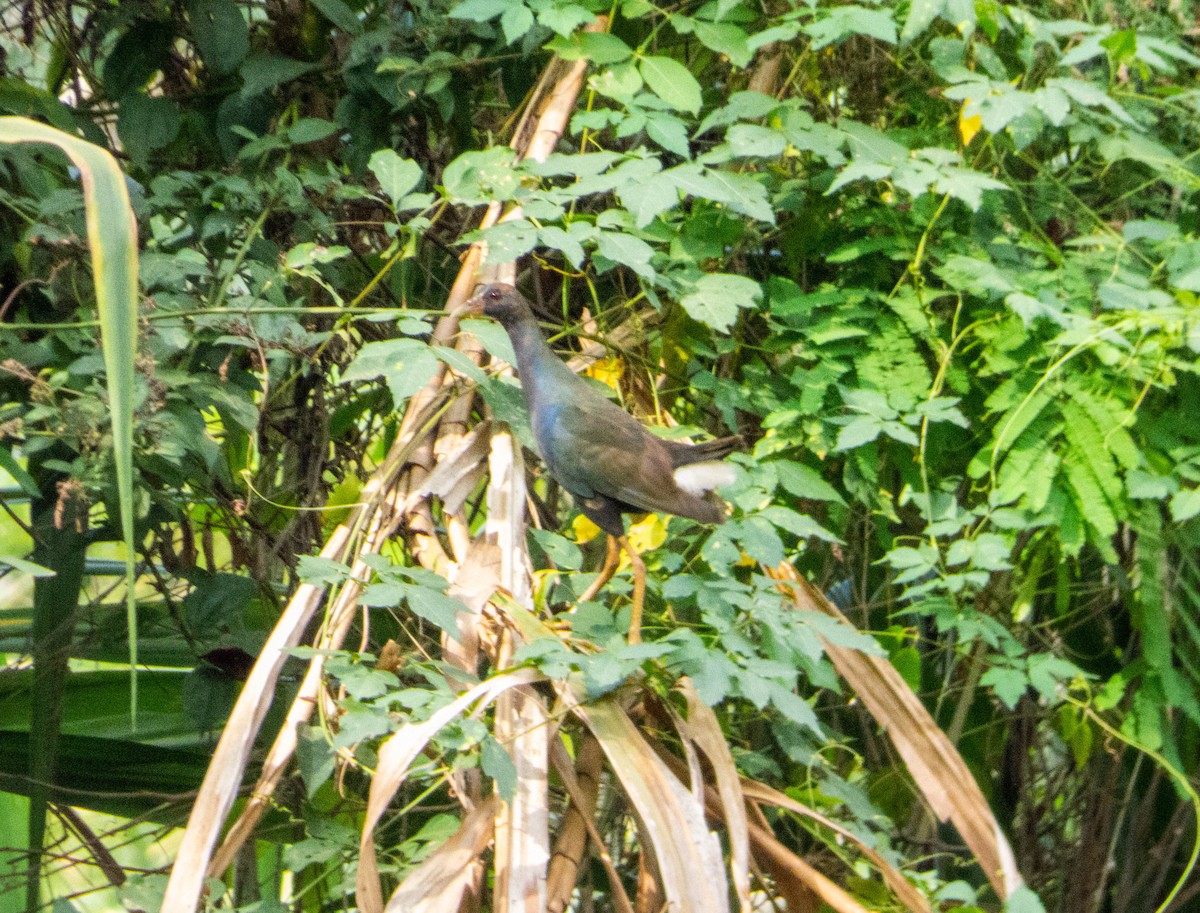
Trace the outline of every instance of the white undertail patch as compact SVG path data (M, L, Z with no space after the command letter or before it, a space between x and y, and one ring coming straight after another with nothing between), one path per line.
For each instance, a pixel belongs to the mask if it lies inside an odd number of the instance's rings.
M677 485L687 493L698 496L733 483L736 477L735 469L730 463L716 461L710 461L685 465L674 470L673 476Z

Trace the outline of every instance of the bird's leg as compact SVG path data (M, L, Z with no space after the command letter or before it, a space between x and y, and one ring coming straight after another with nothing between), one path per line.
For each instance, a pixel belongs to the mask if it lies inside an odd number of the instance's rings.
M634 586L631 606L630 625L628 637L628 644L634 644L641 643L641 625L646 585L646 568L640 556L625 536L621 536L618 541L620 546L625 549L630 558Z
M579 602L585 602L593 598L600 590L613 576L618 566L619 558L619 551L617 539L610 534L607 538L607 546L605 560L597 577L579 598Z

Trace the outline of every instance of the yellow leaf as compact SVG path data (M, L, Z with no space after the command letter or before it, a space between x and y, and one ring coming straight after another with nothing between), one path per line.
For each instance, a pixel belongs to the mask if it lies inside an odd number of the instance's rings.
M615 389L619 389L619 383L624 373L624 363L622 359L615 356L595 361L585 372L590 376Z
M577 543L582 544L590 541L600 534L601 530L589 519L581 514L576 516L572 523L572 527L575 537Z
M968 98L964 100L959 116L959 128L964 146L968 146L973 138L981 129L981 116L978 114L967 116L966 111L971 104L972 100Z
M650 514L638 522L631 525L628 534L628 538L634 549L640 553L658 548L665 542L667 534L667 515Z

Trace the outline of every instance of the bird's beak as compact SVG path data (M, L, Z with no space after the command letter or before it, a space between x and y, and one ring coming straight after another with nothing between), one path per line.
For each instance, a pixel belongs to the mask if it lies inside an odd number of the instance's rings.
M481 294L476 294L463 305L460 311L460 316L477 316L484 314L484 302Z

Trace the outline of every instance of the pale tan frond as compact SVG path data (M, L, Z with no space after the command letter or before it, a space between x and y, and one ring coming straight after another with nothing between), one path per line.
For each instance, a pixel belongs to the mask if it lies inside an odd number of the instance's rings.
M896 669L885 659L825 642L825 649L834 665L858 695L872 716L887 732L915 782L939 819L952 822L976 857L997 893L1006 898L1023 883L1010 847L976 781L959 753ZM823 595L789 564L785 563L768 573L781 583L798 608L822 612L850 626L849 620Z
M438 732L473 705L480 711L510 688L531 683L540 678L533 670L521 669L499 675L477 685L434 713L429 719L405 726L387 739L380 748L378 765L370 787L360 843L356 896L359 909L365 913L382 913L384 908L374 841L374 830L384 812L407 775L412 762Z
M690 679L682 678L677 686L687 701L687 717L673 714L675 726L684 738L694 743L706 756L714 772L722 813L730 843L730 871L743 913L750 913L749 845L748 826L740 778L732 755L715 713L701 699Z
M669 910L679 913L729 913L728 890L719 840L709 830L703 805L666 765L622 708L610 697L586 705L574 703L572 709L585 723L600 743L609 763L638 814L647 849L653 853L662 882L661 887Z
M231 713L208 768L190 815L164 897L164 910L192 911L198 902L212 852L226 818L241 787L242 776L260 726L274 698L275 686L290 648L296 645L325 596L322 588L303 583L296 591L264 645ZM349 539L349 530L339 526L322 551L322 557L340 559Z
M435 850L413 871L407 876L388 901L384 913L458 913L464 894L474 883L477 869L482 866L482 857L493 837L493 820L500 803L498 795L494 794L467 812L455 834Z
M923 895L884 857L854 834L831 819L793 799L785 794L757 781L741 780L742 791L748 801L761 803L787 809L816 821L833 831L846 840L855 844L863 854L878 870L895 895L913 913L932 913L932 909Z

